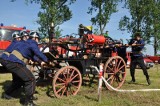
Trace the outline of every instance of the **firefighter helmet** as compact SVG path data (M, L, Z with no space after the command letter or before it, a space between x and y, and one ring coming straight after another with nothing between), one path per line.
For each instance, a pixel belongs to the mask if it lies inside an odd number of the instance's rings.
M25 36L29 36L29 34L26 30L22 30L20 33L20 34L22 37Z
M34 37L39 38L40 37L38 32L34 31L32 31L32 33L31 31L29 35L31 39L32 38L36 38Z
M12 38L17 38L21 37L19 33L20 32L15 32L12 34Z

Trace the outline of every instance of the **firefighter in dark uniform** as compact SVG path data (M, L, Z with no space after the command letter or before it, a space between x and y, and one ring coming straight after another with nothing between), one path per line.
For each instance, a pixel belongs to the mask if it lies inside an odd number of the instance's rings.
M5 69L4 64L4 62L8 57L13 50L16 43L20 41L21 40L21 36L20 36L19 32L14 32L12 35L12 39L13 39L11 43L7 48L2 54L0 57L0 62L3 66L3 67L5 70L6 71L8 72L7 69ZM4 93L2 96L2 98L9 99L10 99L14 98ZM12 80L13 78L12 82L16 81L16 76L15 78L14 74L12 74Z
M29 38L29 34L26 30L22 30L20 33L20 35L22 38L22 40L27 41Z
M14 91L16 90L23 85L25 90L25 101L24 106L35 106L35 104L33 102L33 95L35 91L35 86L36 82L34 77L30 70L26 67L26 64L28 60L33 60L33 57L36 56L41 60L42 60L41 63L42 66L45 65L48 60L47 60L46 56L42 53L40 51L37 43L39 39L39 34L36 32L32 32L30 33L30 37L27 41L23 41L23 40L15 44L13 51L10 54L8 58L3 61L3 64L8 71L16 75L18 80L14 81L11 86L10 86L8 90L5 91L5 94L9 95L10 94Z
M14 32L12 35L13 40L12 41L11 43L7 48L2 54L0 57L0 58L5 59L6 59L13 50L14 45L21 40L21 37L19 33L18 32Z
M8 72L3 65L3 63L4 59L8 58L8 57L12 51L15 44L21 40L21 36L20 36L19 32L14 32L12 35L12 42L11 43L7 48L0 56L0 63L2 64L3 68L3 70L1 71Z
M149 86L151 83L151 81L150 81L146 66L145 65L143 57L142 50L144 47L144 42L141 38L141 37L140 33L136 33L135 36L135 38L130 40L132 41L129 42L129 45L132 45L132 50L131 59L130 68L130 72L132 79L130 82L130 83L134 83L135 81L135 71L136 65L139 65L143 71L143 72L146 77L146 79Z

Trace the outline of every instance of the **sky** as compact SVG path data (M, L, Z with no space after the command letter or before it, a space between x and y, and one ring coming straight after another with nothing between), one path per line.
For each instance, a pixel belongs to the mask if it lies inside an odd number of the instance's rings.
M34 30L38 30L36 29L40 26L36 23L36 21L38 18L38 16L37 15L40 10L40 5L36 4L25 4L25 0L16 0L16 2L10 2L10 0L1 0L0 7L0 23L2 23L7 26L12 25L16 25L17 27L21 27L25 26L27 29ZM78 33L78 28L79 24L84 24L82 25L87 26L92 25L90 21L90 20L92 16L88 14L87 15L88 8L90 5L91 4L87 1L89 0L77 0L75 3L70 6L70 10L71 9L73 14L72 19L71 19L68 21L63 23L60 27L63 30L62 35L65 35L74 33ZM123 39L124 41L124 43L126 43L126 39L131 39L130 36L131 36L129 33L118 30L118 28L119 20L125 15L129 16L129 14L128 10L122 8L123 4L121 3L120 2L117 8L119 12L112 14L111 18L109 22L106 27L105 31L109 31L109 36L113 38L114 39ZM146 46L147 50L144 54L153 55L153 47L148 45Z

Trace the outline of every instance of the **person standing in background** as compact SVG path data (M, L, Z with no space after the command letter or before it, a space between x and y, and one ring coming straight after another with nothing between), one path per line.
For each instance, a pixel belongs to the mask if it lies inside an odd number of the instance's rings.
M144 42L142 38L141 37L140 33L136 33L133 39L130 40L129 45L133 46L132 47L131 61L130 66L130 72L132 80L131 79L130 83L134 83L136 81L135 78L135 71L136 65L139 65L143 71L143 72L146 77L146 79L149 86L151 83L151 81L150 81L146 66L145 65L143 56L142 51L142 50L144 47Z

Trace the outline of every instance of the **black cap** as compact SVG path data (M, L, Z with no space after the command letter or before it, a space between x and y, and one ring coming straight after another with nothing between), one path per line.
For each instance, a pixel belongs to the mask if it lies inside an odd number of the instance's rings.
M136 32L135 35L135 37L141 37L141 33L140 32Z

